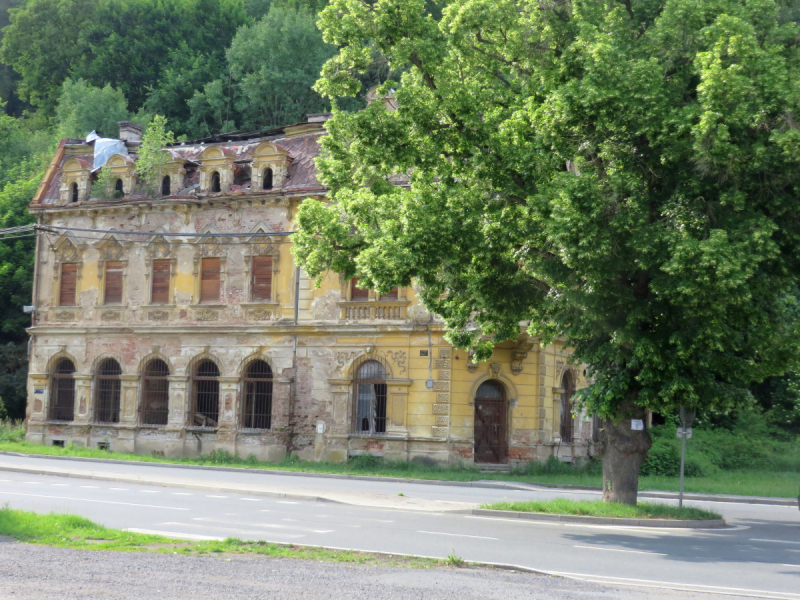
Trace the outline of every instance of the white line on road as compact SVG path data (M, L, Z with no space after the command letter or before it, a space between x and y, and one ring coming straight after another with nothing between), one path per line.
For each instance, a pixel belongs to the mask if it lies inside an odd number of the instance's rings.
M88 489L99 489L99 486L82 485L78 487Z
M574 545L575 548L592 549L592 550L609 551L629 553L643 554L657 556L668 556L665 554L658 553L647 551L640 551L610 548L594 546Z
M278 500L277 503L286 504L292 504L290 505L298 504L298 502L290 501L282 501Z
M228 498L227 496L215 495L208 495L205 497L212 498L222 499L226 499Z
M160 493L160 491L158 490L138 490L142 493Z
M56 496L10 492L0 492L0 495L11 495L31 497L57 499L69 500L83 502L91 502L118 505L134 506L152 508L156 508L174 510L189 511L189 508L174 507L142 504L124 502L101 500L96 499L80 498Z
M494 540L498 540L500 538L482 536L478 536L462 534L457 534L441 532L417 531L418 533L449 536L458 537L462 537L480 539Z
M762 539L752 538L748 541L761 542L777 543L784 544L800 544L800 541L790 541L782 540L766 539Z
M128 489L126 488L109 488L110 490L117 491L128 491Z
M39 485L43 483L41 482L32 482L28 481L30 482L25 482L23 483L28 484Z
M800 568L800 564L782 564L781 566L787 567L791 567Z
M153 535L158 535L166 537L188 539L204 541L222 541L226 538L193 534L172 532L146 529L132 528L127 528L122 531Z
M248 498L244 497L239 499L242 499L240 500L249 501L260 502L261 500L262 499L252 498Z
M52 486L63 487L70 487L70 485L69 484L59 483L53 483Z
M178 492L174 492L171 494L175 495L186 496L190 496L194 495L192 493Z

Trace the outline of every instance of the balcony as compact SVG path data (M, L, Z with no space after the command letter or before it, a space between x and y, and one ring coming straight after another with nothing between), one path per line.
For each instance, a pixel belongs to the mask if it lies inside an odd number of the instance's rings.
M405 300L379 301L373 300L371 301L346 301L337 303L341 310L340 319L348 321L372 321L376 320L393 321L401 321L407 319L407 308L410 302Z

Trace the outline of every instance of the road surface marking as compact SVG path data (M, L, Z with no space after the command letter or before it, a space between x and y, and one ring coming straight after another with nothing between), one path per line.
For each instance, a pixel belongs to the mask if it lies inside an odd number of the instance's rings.
M160 493L160 491L158 490L138 490L142 493Z
M575 548L591 549L593 550L610 551L630 553L644 554L656 556L668 556L665 554L658 553L647 551L640 551L610 548L593 546L575 545Z
M781 566L787 567L791 567L800 568L800 564L782 564Z
M117 491L128 491L128 489L126 488L110 488L110 490Z
M417 531L418 533L449 536L458 537L462 537L480 539L494 540L498 540L500 538L482 536L478 536L462 534L457 534L441 532Z
M241 500L248 501L260 502L262 500L257 498L252 498L242 497Z
M734 588L696 584L684 584L665 581L625 578L597 575L583 574L571 572L547 571L541 571L548 574L574 578L586 581L604 584L629 585L633 586L701 592L719 594L729 594L734 591L739 596L749 596L761 598L769 598L779 600L800 600L800 594L742 588Z
M69 484L59 483L53 483L52 486L63 487L67 487L71 486Z
M26 484L40 485L42 483L40 482L33 482L29 481L27 482L23 482Z
M165 536L164 537L189 539L203 541L222 541L226 538L184 533L134 528L122 529L125 531L144 534Z
M228 498L227 496L215 495L208 495L205 497L212 498L222 499L226 499Z
M220 520L207 517L195 517L193 521L200 521L206 523L218 523L224 525L242 525L252 527L271 529L279 529L319 533L326 533L335 532L335 530L318 530L288 525L283 525L271 523L261 523L243 522Z
M285 504L289 504L293 505L298 504L298 502L292 501L282 501L278 500L277 503Z
M788 541L782 540L764 539L760 539L752 538L748 541L761 542L777 543L786 544L800 544L800 541Z
M29 494L13 492L0 492L0 495L12 495L32 497L69 500L83 502L88 502L103 503L117 505L136 506L140 507L155 508L174 510L189 511L189 508L176 507L153 505L103 500L93 499L56 496L33 494Z
M99 489L99 486L83 485L78 487L81 487L79 488L92 489Z
M253 531L219 526L220 525L192 523L168 522L160 523L158 525L165 525L190 527L211 529L249 535L253 535ZM274 532L269 532L273 535L275 535L290 539L296 539L306 537L302 534L297 534Z
M175 495L186 496L190 496L194 495L192 493L178 492L174 492L171 494Z

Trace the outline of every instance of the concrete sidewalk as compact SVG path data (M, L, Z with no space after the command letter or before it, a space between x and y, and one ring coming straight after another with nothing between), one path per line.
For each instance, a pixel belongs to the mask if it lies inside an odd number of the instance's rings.
M100 480L145 483L174 487L204 486L191 489L235 492L239 485L245 493L257 493L249 489L251 485L261 489L260 495L286 498L291 497L311 500L328 501L414 510L452 511L475 508L478 504L450 501L413 499L366 492L337 491L326 489L309 489L309 487L281 486L257 483L260 477L276 476L293 478L396 483L408 483L427 486L441 486L447 488L480 488L490 490L512 490L556 493L560 490L569 495L576 494L597 495L601 489L593 487L528 483L508 481L488 480L466 482L342 474L316 473L310 472L167 463L28 454L12 452L0 452L0 470L92 478ZM696 501L784 506L797 506L797 500L785 498L686 493L683 499ZM113 476L119 479L110 479L108 465L133 466L205 472L197 477L181 478L181 485L169 485L175 478L150 475L144 480L135 475L115 472ZM13 465L11 457L50 460L73 464L64 467L63 473L46 473L38 466L28 465L28 472L18 465ZM209 480L204 477L213 471L252 476L254 483ZM639 491L639 498L677 500L678 492L656 491ZM440 504L437 508L414 508L417 502L427 503L432 502ZM356 502L354 497L372 497L364 502ZM98 464L98 470L90 468L91 463ZM9 457L9 462L2 459L4 455ZM75 463L88 466L75 467ZM49 469L60 469L60 467L45 467ZM90 474L80 476L77 472Z
M407 510L431 512L452 512L469 511L478 507L478 504L414 498L366 492L358 492L273 485L258 483L244 483L219 480L169 476L163 477L150 475L146 476L81 468L71 466L59 467L44 466L40 467L21 466L0 460L0 471L67 477L102 481L189 489L208 492L239 493L258 496L320 502L332 502L360 506L398 510Z

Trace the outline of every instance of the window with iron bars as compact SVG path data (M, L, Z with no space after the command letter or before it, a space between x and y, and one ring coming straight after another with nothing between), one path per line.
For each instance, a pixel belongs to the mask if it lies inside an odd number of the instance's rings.
M97 368L96 376L95 416L98 423L118 423L120 410L121 379L120 381L121 369L119 363L114 359L104 359Z
M193 405L192 418L190 424L194 426L217 428L219 415L219 379L220 373L216 364L210 360L206 360L198 364L193 374Z
M74 375L75 369L73 362L66 358L58 361L51 376L51 382L49 416L49 420L60 421L73 421L74 417L75 385Z
M358 369L354 383L355 405L355 432L361 434L382 434L386 432L387 414L387 394L386 369L381 363L375 360L370 360L361 365Z
M562 442L572 442L574 435L574 418L572 412L573 405L572 400L576 390L574 377L570 371L566 371L562 380L562 387L564 391L562 396L561 411L560 437Z
M262 360L255 360L249 364L245 372L244 381L244 401L242 426L247 429L271 429L272 397L272 372L268 363Z
M162 359L154 359L149 362L144 371L143 382L141 412L141 422L145 425L167 425L169 410L169 367Z

